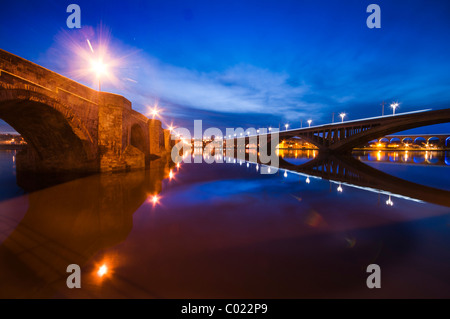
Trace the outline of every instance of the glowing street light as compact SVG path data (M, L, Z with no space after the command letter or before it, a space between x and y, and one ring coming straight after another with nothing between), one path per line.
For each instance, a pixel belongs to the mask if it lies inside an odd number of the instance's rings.
M311 119L307 121L307 122L310 128L312 120Z
M91 69L96 75L98 79L98 91L101 91L101 77L105 74L107 73L107 65L103 63L102 59L94 59L90 61L91 65Z
M346 113L340 113L339 115L341 118L343 123L344 119L345 115L346 117Z
M162 111L159 109L158 108L156 105L153 107L154 108L150 110L150 113L153 119L158 116L160 115L158 114Z
M268 129L269 133L272 129L270 126Z
M399 108L399 103L397 102L393 103L389 106L393 109L393 115L395 115L395 110L398 106Z
M288 129L289 125L290 124L285 124L286 131Z

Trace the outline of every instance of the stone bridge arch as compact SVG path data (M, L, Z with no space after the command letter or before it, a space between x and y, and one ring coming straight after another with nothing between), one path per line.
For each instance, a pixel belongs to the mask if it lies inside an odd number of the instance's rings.
M94 144L95 138L68 105L51 96L40 93L32 88L27 89L18 89L0 90L0 118L5 121L24 137L28 145L27 149L18 155L18 168L25 171L64 171L69 169L73 171L95 171L98 165L96 160L97 154Z
M138 124L136 123L131 126L130 135L130 146L131 144L134 148L135 147L145 154L148 153L148 148L146 135L144 129Z

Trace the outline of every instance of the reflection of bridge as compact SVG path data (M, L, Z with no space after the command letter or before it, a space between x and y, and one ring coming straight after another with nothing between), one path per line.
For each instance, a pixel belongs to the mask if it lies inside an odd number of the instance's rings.
M0 50L0 118L4 120L25 138L29 146L18 158L18 169L34 171L108 171L143 167L151 154L160 155L168 141L168 132L163 132L160 121L147 119L144 115L132 110L130 101L119 95L96 91L8 52Z
M403 179L395 177L371 167L350 156L327 155L329 156L319 156L303 164L297 165L291 163L281 157L279 159L279 169L306 175L306 177L311 176L332 181L343 184L376 192L383 192L389 195L401 197L405 197L445 206L450 207L450 191L430 187L407 181Z
M305 128L294 129L258 135L260 143L264 143L265 137L270 142L273 135L279 134L279 139L286 139L294 137L299 137L317 146L321 152L345 153L374 139L394 133L403 131L423 126L450 122L450 108L447 109L418 111L387 116L377 117L343 122L328 124ZM249 135L249 136L238 137L233 139L235 145L240 143L253 144L252 138L256 140L256 136Z
M450 155L448 151L443 152L441 151L399 151L401 152L393 151L386 152L384 151L375 151L362 154L358 153L354 154L357 159L363 162L384 163L413 165L450 166Z
M443 190L430 187L407 181L382 172L363 163L349 156L342 157L340 156L320 156L315 159L302 165L294 165L280 158L280 168L302 173L326 179L361 187L386 191L390 193L441 205L450 207L450 192Z
M18 223L8 216L8 202L0 203L0 219L2 226L0 250L0 298L47 298L54 297L55 292L66 286L67 273L66 269L69 264L78 264L81 268L93 257L106 248L116 245L126 239L133 226L133 213L151 196L161 192L163 179L168 177L171 164L165 157L150 162L149 170L140 170L132 172L113 174L97 174L58 185L15 199L21 203L18 207L28 207L26 214ZM83 284L87 283L83 278ZM5 240L3 236L8 236Z

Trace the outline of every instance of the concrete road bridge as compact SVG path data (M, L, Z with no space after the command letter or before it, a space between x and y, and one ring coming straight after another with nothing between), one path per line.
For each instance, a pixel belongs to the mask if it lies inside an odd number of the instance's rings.
M270 144L273 138L278 135L278 141L295 137L298 137L318 147L321 153L350 153L354 147L362 146L370 141L395 133L419 127L450 122L450 108L445 109L417 111L355 120L314 126L303 128L298 128L276 132L271 132L255 135L244 133L242 137L238 136L229 138L225 138L225 144L230 148L230 144L237 145L245 143L245 145L253 144L257 137L258 144L266 141Z

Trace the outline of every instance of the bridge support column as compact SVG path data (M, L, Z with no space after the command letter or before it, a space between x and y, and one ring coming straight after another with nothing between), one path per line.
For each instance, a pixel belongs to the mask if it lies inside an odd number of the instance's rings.
M154 119L150 119L148 123L149 131L149 141L150 145L149 149L151 155L161 156L164 148L165 142L165 135L163 132L162 128L161 121Z
M164 129L164 145L165 151L170 153L173 145L174 145L171 139L171 131L167 129Z
M123 139L124 117L124 113L127 108L131 108L131 103L122 97L108 93L101 92L98 114L98 138L99 160L99 169L101 172L120 171L145 168L145 154L137 148L131 145L126 145L127 141Z
M100 171L105 172L107 171L126 170L126 163L121 159L122 151L122 135L123 113L122 107L118 106L114 106L108 103L103 103L99 105L98 132L98 140L100 163Z

